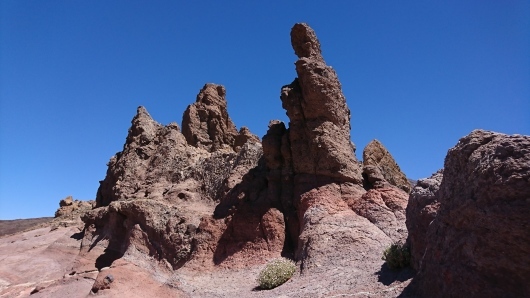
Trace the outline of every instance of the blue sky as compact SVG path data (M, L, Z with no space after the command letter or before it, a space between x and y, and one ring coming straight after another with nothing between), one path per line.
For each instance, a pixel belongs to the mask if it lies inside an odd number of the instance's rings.
M337 72L351 111L352 139L357 146L357 155L361 159L364 146L372 139L378 139L386 146L406 174L413 179L425 177L442 167L447 150L474 129L481 128L511 134L530 134L530 1L176 1L45 1L1 0L0 5L0 219L52 216L60 199L70 195L77 199L93 199L110 157L121 150L137 106L144 105L156 121L164 124L180 122L186 106L194 102L198 91L207 82L222 84L227 88L228 110L237 127L246 126L259 136L264 136L270 119L287 120L279 98L281 86L291 83L296 76L294 65L296 58L290 44L289 29L297 22L306 22L315 30L321 42L324 58Z

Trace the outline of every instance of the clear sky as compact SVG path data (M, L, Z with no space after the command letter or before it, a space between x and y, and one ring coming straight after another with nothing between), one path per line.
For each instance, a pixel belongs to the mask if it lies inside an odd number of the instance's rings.
M357 146L357 156L362 159L362 149L373 138L380 140L392 154L405 173L412 179L425 177L442 167L447 150L474 129L481 128L511 134L530 134L530 1L524 1L258 1L56 1L0 0L0 219L52 216L60 199L70 195L77 199L94 199L100 181L104 178L109 158L122 149L131 120L140 104L145 106L155 120L163 124L180 123L186 106L194 102L198 92L207 81L226 86L229 113L238 128L245 126L260 137L264 135L270 119L287 120L279 98L281 86L291 83L296 76L294 65L296 58L290 44L290 28L297 22L306 22L315 30L321 42L324 58L337 72L351 111L352 139Z

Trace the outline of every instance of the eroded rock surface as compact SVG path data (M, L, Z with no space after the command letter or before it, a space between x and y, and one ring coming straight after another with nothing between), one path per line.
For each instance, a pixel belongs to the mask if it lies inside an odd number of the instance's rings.
M234 124L228 115L226 98L226 91L223 86L214 84L206 84L198 94L196 102L188 107L184 113L182 123L183 129L183 133L188 143L193 146L204 149L211 152L221 149L233 149L236 138L239 135Z
M411 185L406 176L400 169L400 168L392 156L379 140L372 140L365 148L363 151L363 173L369 188L379 188L387 186L389 184L397 187L408 193L411 191Z
M408 244L411 254L411 266L417 270L420 268L420 262L424 254L427 243L427 231L430 224L435 217L439 208L439 202L437 198L437 194L443 177L443 170L439 170L430 177L418 180L416 185L412 190L410 194L406 211L406 224L408 231Z
M240 268L262 264L273 257L288 256L298 260L303 274L331 274L339 268L349 268L349 274L360 280L371 279L382 270L381 252L394 241L405 240L404 214L407 198L406 192L389 183L365 191L361 165L355 156L355 146L350 140L350 113L335 71L325 63L314 31L305 24L296 24L291 31L292 45L299 59L296 63L297 78L289 85L282 88L280 98L290 120L288 127L280 121L272 121L262 143L246 127L237 132L227 113L224 86L206 84L184 114L182 130L175 124L164 126L154 121L142 106L133 120L123 150L111 159L105 180L101 181L97 196L97 207L82 218L86 224L81 257L88 259L96 253L100 268L122 258L137 260L138 256L147 256L169 270L201 272L215 268ZM351 287L345 285L334 289L334 293L347 293ZM328 284L335 284L340 276L336 275ZM372 287L383 292L385 285ZM356 289L363 288L363 282L355 284Z
M460 140L454 148L450 149L445 160L443 179L436 196L440 205L437 215L428 228L426 247L417 275L414 280L417 295L435 297L467 296L472 297L526 297L530 295L530 239L528 214L530 214L530 136L508 135L481 130L476 130Z
M299 59L295 64L298 77L289 85L283 87L281 93L282 104L289 118L289 127L278 121L271 122L267 134L263 138L264 158L266 162L268 189L270 200L275 200L285 215L288 234L287 239L292 241L292 246L304 272L324 271L335 266L374 266L378 266L381 251L392 242L405 239L407 234L404 222L404 212L407 200L407 194L389 184L388 188L367 193L363 186L362 169L354 154L355 147L350 140L350 113L335 71L326 64L321 54L320 44L313 30L305 24L296 24L291 30L291 43ZM360 264L360 256L367 260L366 264Z
M216 259L224 259L236 253L236 248L249 254L252 250L244 248L241 243L254 242L256 250L274 251L279 257L284 241L278 246L274 239L283 239L284 235L283 218L270 217L270 204L264 204L262 208L245 208L234 215L235 209L227 210L223 217L213 218L215 205L233 199L237 202L247 202L251 197L245 197L245 181L251 180L248 172L257 167L262 155L262 148L258 138L244 126L238 134L227 113L224 87L208 83L199 93L196 103L189 106L184 115L183 127L186 137L175 123L164 126L154 121L144 107L139 107L128 134L123 150L112 157L108 165L107 175L101 184L97 194L97 207L82 217L86 225L82 253L87 255L93 246L104 248L103 260L112 260L127 254L139 253L152 257L161 264L174 269L179 268L191 258L192 252L206 246L214 248L194 255L211 260L209 264L214 265ZM250 222L256 223L252 230L242 229ZM210 222L209 228L198 229L202 222ZM264 232L272 226L277 227L273 229L279 235ZM255 186L256 192L264 188ZM196 235L197 230L203 234Z

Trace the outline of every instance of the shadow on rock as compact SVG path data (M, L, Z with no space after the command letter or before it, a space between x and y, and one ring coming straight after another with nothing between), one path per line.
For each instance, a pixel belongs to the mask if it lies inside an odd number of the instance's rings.
M375 273L378 277L378 281L386 286L390 285L396 281L402 282L414 277L415 273L413 269L409 267L397 270L390 269L386 263L384 263L379 271Z
M104 253L97 258L95 262L95 267L99 270L100 270L105 267L110 267L114 261L121 258L124 254L111 249L105 249Z
M73 234L69 237L76 240L81 240L83 239L85 234L85 230L83 228L83 230L77 233L76 233Z
M230 258L238 254L243 258L254 258L255 255L267 256L271 254L280 254L283 248L285 239L285 226L283 216L277 209L271 208L265 204L249 204L241 206L230 216L225 219L226 227L216 246L213 258L214 263L218 265ZM246 251L253 252L247 256L245 254ZM257 257L254 261L259 261Z

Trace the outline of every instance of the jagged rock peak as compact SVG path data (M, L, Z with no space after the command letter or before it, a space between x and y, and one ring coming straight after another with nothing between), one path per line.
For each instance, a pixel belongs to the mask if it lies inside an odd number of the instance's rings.
M188 143L193 146L204 149L211 152L221 149L228 149L233 150L235 139L238 134L236 127L228 115L226 97L226 91L223 86L214 84L206 84L200 91L194 104L188 106L183 116L182 127L182 131Z
M350 111L346 103L337 75L333 69L325 63L320 54L320 45L313 30L306 24L297 24L292 28L291 35L292 45L300 59L295 63L298 77L289 85L283 87L281 91L282 106L287 112L289 119L289 136L295 174L306 174L331 177L337 181L347 181L359 184L362 180L360 167L357 163L350 137Z
M210 105L222 107L226 107L227 103L225 98L226 94L226 90L224 86L210 83L206 83L197 96L196 103L202 103L206 105Z
M312 56L321 58L321 53L320 44L316 35L312 28L310 28L307 24L303 23L298 23L293 26L291 33L291 42L296 55L300 58L305 57L310 57Z
M139 106L137 109L137 113L131 121L132 125L129 129L129 132L126 140L126 144L130 144L134 142L139 143L137 142L147 143L151 141L156 135L156 130L163 126L153 120L151 116L148 112L145 107Z
M405 174L400 169L400 168L388 150L384 147L382 143L376 139L374 139L368 144L363 151L363 173L368 183L369 188L373 188L384 187L385 184L389 184L397 187L409 193L411 189L411 186Z

